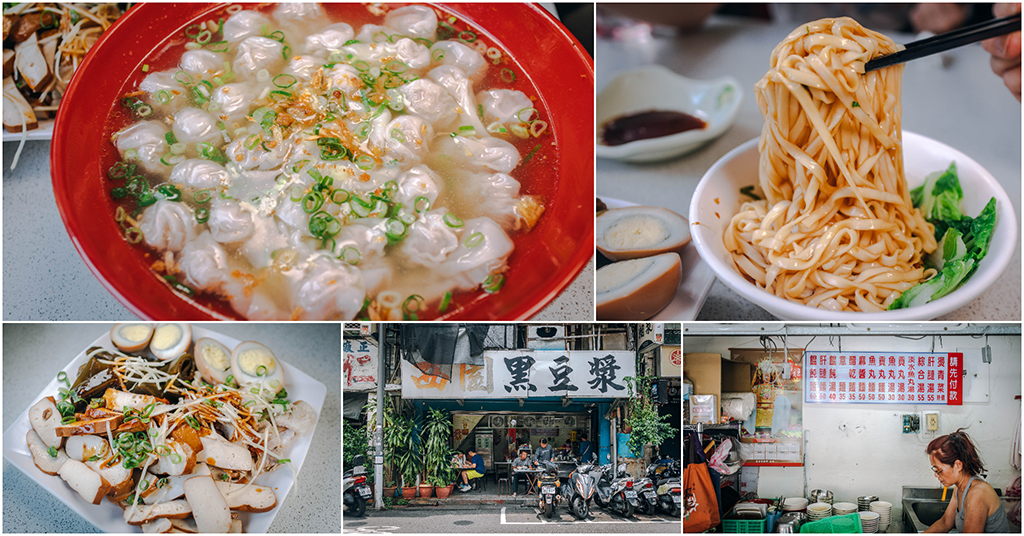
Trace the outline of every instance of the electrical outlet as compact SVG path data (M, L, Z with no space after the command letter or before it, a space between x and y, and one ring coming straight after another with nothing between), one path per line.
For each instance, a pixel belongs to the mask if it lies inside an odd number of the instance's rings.
M939 413L935 411L929 411L924 413L925 427L926 431L938 431L939 427Z

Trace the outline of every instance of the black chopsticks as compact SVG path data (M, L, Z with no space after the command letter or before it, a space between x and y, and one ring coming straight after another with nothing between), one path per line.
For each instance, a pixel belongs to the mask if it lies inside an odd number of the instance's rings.
M957 47L1021 30L1021 12L1010 16L991 20L907 44L904 50L868 61L865 65L865 72L871 71L942 52Z

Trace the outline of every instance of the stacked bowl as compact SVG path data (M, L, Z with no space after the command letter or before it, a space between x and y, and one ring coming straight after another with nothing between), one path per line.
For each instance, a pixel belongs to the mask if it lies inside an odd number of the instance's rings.
M833 505L833 515L839 516L840 515L845 515L854 513L858 511L858 507L856 504L847 502L838 502Z
M805 512L810 501L802 497L790 497L783 500L783 512Z
M859 512L860 517L861 517L862 533L874 533L879 532L880 524L879 525L880 515L875 512L867 511L869 512Z
M810 522L817 521L832 516L832 505L824 502L817 502L807 506L807 514Z
M891 521L891 514L892 504L885 501L874 501L870 503L870 511L879 514L878 526L880 531L884 532L888 527Z
M879 500L879 496L869 495L864 496L857 497L858 509L860 511L870 511L870 504L875 501Z

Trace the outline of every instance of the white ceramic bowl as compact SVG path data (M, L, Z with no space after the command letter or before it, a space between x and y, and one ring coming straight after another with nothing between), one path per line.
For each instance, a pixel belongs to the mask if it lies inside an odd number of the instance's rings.
M722 135L735 120L743 94L738 82L730 76L706 81L686 78L662 66L648 65L618 75L598 94L596 102L597 134L607 120L633 113L656 110L684 112L704 120L708 125L704 129L687 131L663 137L639 140L616 146L606 146L595 140L597 157L633 162L650 162L681 156Z
M739 188L758 184L758 139L750 140L725 155L709 169L700 182L692 198L689 215L692 239L702 258L722 282L746 299L784 320L845 321L896 321L929 320L953 311L971 302L1000 277L1012 257L1017 239L1017 218L1008 196L993 176L974 160L947 145L920 135L904 131L903 137L906 180L911 188L919 186L930 173L946 169L955 160L964 195L963 206L965 214L977 216L991 197L996 197L997 220L989 251L976 272L960 288L946 296L921 306L877 313L835 312L813 308L777 297L749 282L727 262L729 254L723 244L723 233L742 201Z
M792 497L784 499L783 504L783 511L796 511L806 509L809 503L809 502L806 498L800 497Z

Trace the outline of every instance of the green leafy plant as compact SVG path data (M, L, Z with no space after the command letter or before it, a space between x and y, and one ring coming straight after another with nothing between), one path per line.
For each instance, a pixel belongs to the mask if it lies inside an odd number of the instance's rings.
M415 422L410 418L399 416L394 416L392 425L385 429L386 442L389 446L389 452L394 469L401 475L404 487L410 487L414 485L421 466L420 447L417 436L414 432Z
M639 457L643 456L644 446L648 444L655 446L661 445L665 440L674 437L678 431L665 421L669 416L659 416L657 408L650 396L650 388L653 378L649 376L637 377L626 377L629 401L628 406L628 413L625 424L631 427L630 437L628 443L628 447L634 456Z
M364 458L364 464L368 464L372 462L373 456L369 446L366 428L359 428L346 421L343 424L342 436L343 450L343 472L351 469L354 465L354 458L361 454ZM372 484L373 474L372 470L367 470L368 483Z
M451 480L444 481L449 475L451 452L450 441L451 443L452 424L451 417L447 411L430 408L426 414L420 436L421 440L423 457L423 465L425 481L434 485L446 486Z

